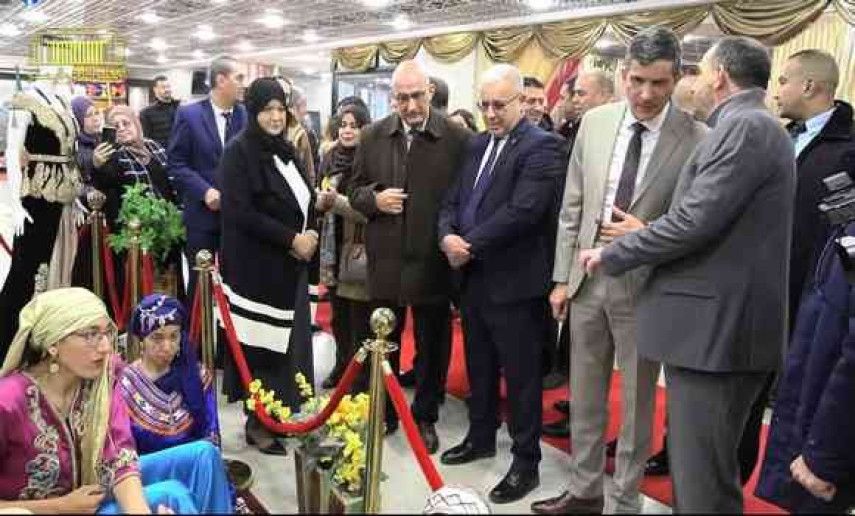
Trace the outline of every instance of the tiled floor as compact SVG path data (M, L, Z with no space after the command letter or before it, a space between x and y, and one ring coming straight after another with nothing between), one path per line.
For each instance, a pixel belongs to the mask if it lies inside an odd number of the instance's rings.
M292 513L297 511L297 505L292 448L294 444L289 443L289 454L285 457L273 457L262 454L244 444L243 419L239 404L224 405L221 399L220 410L224 454L228 457L241 459L253 467L256 481L253 492L272 513ZM386 438L383 453L384 472L389 476L382 486L383 513L420 513L430 491L410 450L401 429L394 435ZM486 497L489 491L503 476L510 464L510 439L504 426L500 432L497 456L467 465L450 467L439 464L437 453L434 458L447 485L469 486ZM532 501L559 494L565 488L568 464L567 455L543 443L542 449L543 457L540 468L541 486L525 499L517 503L505 505L491 505L492 513L528 513ZM449 397L440 412L440 421L436 428L441 442L440 451L453 446L464 436L467 426L465 405L462 401ZM643 512L655 514L670 514L670 508L645 497Z

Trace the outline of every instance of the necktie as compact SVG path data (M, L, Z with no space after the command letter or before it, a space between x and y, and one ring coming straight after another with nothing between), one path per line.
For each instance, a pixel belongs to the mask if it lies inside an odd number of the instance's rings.
M233 112L222 112L222 116L224 117L226 122L225 126L224 139L224 143L228 142L232 136L232 120Z
M799 121L801 122L794 122L789 128L789 132L793 140L797 140L799 136L807 130L805 122Z
M470 230L475 224L475 215L482 199L493 178L492 172L496 163L501 140L494 138L492 147L487 160L481 172L477 178L471 195L460 216L460 226L464 234Z
M415 128L410 128L408 131L407 142L407 146L408 152L411 147L412 144L416 138L421 132L421 131Z
M624 211L628 210L632 200L640 161L642 146L642 133L647 130L646 126L639 122L635 122L631 127L634 131L627 150L617 190L613 204L621 210ZM613 213L611 221L617 221L616 217Z

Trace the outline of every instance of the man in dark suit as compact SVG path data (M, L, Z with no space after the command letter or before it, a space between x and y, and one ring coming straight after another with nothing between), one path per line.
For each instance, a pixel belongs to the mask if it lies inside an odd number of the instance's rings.
M640 230L621 237L606 247L581 251L579 259L589 273L601 267L611 276L645 265L655 267L638 303L638 353L664 364L668 390L669 449L676 513L742 512L743 508L737 450L751 407L772 372L780 368L787 335L787 279L795 181L795 160L791 140L764 103L771 64L766 48L745 37L724 37L703 58L696 91L714 107L708 120L711 129L683 170L668 213Z
M167 148L176 112L181 102L173 98L169 79L164 75L157 75L153 81L152 91L156 100L150 105L140 111L139 117L144 136L158 142L162 147Z
M184 206L183 217L187 232L186 254L191 266L195 261L195 254L202 249L217 251L220 243L220 193L214 173L219 163L225 144L242 130L246 123L246 112L242 105L237 104L239 82L236 61L228 56L216 58L210 65L209 74L211 92L209 98L178 108L168 148L169 173L182 197ZM192 297L195 285L195 274L190 274L188 296Z
M463 321L467 370L471 391L469 403L469 431L463 442L442 454L442 462L449 465L460 464L495 455L499 393L499 370L503 370L511 412L508 428L513 439L513 462L507 476L489 493L493 503L509 503L520 499L539 485L538 466L541 457L539 443L542 407L541 352L546 334L544 307L550 286L552 263L553 228L549 223L559 200L559 184L564 173L560 139L532 125L521 113L522 78L518 69L509 65L497 65L484 74L480 91L480 105L489 131L471 141L457 181L447 194L438 222L440 245L451 266L462 272L461 312Z

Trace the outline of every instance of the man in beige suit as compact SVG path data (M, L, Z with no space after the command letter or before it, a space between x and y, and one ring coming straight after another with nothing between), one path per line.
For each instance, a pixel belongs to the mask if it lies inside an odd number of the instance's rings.
M605 433L608 416L608 393L615 356L622 376L622 411L610 512L641 512L639 486L650 449L655 388L659 365L639 357L636 350L635 313L636 296L647 276L646 271L635 271L613 278L600 273L589 277L577 263L578 250L596 247L642 227L667 212L680 170L707 129L669 102L680 73L680 45L675 35L665 28L655 28L638 34L630 44L623 72L627 100L595 108L585 115L572 153L559 222L553 279L556 284L550 297L554 317L563 317L570 303L571 350L572 436L571 474L568 490L559 496L532 504L533 512L543 514L602 512L605 504L603 484L605 461Z

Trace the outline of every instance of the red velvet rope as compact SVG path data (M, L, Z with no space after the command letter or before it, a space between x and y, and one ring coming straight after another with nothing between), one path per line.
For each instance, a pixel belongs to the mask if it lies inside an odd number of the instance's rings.
M430 487L434 491L443 487L444 482L436 468L419 433L403 392L397 379L388 367L384 367L384 382L389 396L402 423L408 441L418 463ZM386 361L384 365L389 365Z
M357 376L363 365L356 355L347 367L336 389L325 406L320 412L309 418L298 422L279 422L265 412L263 404L258 401L255 406L255 413L262 424L271 431L282 434L301 434L309 432L323 425L335 410ZM230 313L228 301L223 291L217 274L213 271L213 291L216 298L226 335L229 348L245 389L248 393L252 379L250 371L238 339Z
M89 224L84 224L78 228L78 239L81 239L88 235L90 228L89 229Z
M191 344L197 347L200 343L201 335L201 321L202 313L201 298L199 294L200 290L197 284L193 297L190 315L190 325L189 336Z
M1 247L8 253L10 257L14 255L11 248L1 234L0 236L0 247Z
M145 296L154 292L154 264L152 256L147 252L142 253L142 263L141 286L142 295Z
M102 235L101 248L102 260L106 277L107 289L110 302L117 325L120 331L124 330L126 322L123 310L124 305L120 303L116 287L115 271L113 257L112 253L107 243L109 234L109 229L105 226Z

